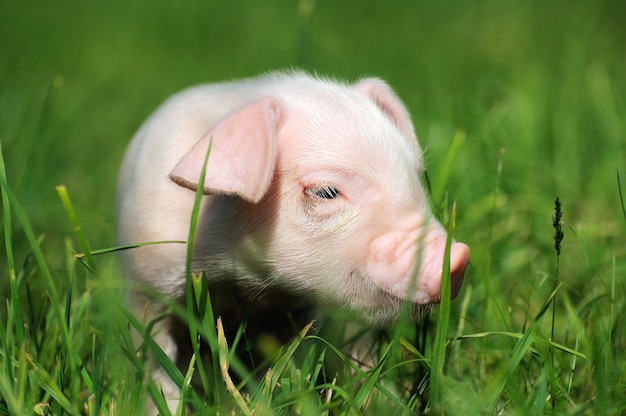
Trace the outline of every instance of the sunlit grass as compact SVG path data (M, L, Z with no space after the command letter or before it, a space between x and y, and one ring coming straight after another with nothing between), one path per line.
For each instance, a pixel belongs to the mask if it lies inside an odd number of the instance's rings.
M0 328L3 364L0 385L3 399L0 405L9 415L33 410L42 414L140 412L149 396L154 400L162 413L168 412L157 387L148 377L148 354L181 386L183 402L202 414L230 410L239 413L317 414L321 412L357 414L365 408L393 408L410 413L429 409L454 415L461 403L479 412L577 413L589 409L612 413L621 409L623 358L614 355L622 338L613 338L616 322L617 265L614 257L609 290L583 305L574 305L564 292L563 283L557 285L538 311L522 317L522 323L513 319L502 328L490 317L484 317L484 329L479 332L457 330L459 315L441 315L450 306L448 301L431 318L438 326L422 334L403 323L372 351L378 358L378 366L366 371L350 361L339 349L311 332L311 326L304 327L291 344L281 347L265 375L247 377L236 357L228 353L228 343L218 322L217 333L210 305L210 293L204 279L191 278L190 302L204 312L199 316L188 315L192 310L171 305L212 347L212 368L208 373L195 357L184 375L148 337L141 346L132 345L130 326L145 335L147 330L128 311L121 300L123 283L102 276L111 274L110 261L104 270L84 261L84 256L68 251L67 278L60 288L49 278L44 295L44 303L22 303L32 295L23 280L11 286L20 291L8 299L7 320ZM39 241L35 238L18 203L2 178L2 188L9 205L27 233L39 269L46 270L45 258L39 253ZM67 193L59 191L77 236L83 233ZM344 369L337 374L325 374L324 359L331 355L337 356ZM466 316L475 288L472 283L462 294L462 317ZM230 375L233 359L243 384L234 384ZM196 373L202 387L190 388L191 375ZM98 257L110 255L119 248L99 251ZM296 351L304 348L303 358L294 359ZM423 345L416 345L424 334Z

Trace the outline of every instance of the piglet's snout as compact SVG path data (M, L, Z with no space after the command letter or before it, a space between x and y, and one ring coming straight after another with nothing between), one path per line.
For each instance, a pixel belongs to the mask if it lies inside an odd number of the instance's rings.
M441 286L446 239L446 233L438 226L432 226L427 228L393 232L387 233L373 240L370 246L370 253L367 264L367 276L383 290L401 299L406 299L418 304L429 304L438 303L441 299ZM450 248L450 263L451 297L456 297L461 288L466 268L470 260L470 251L467 245L457 242L453 242Z
M454 299L458 294L461 289L466 269L470 260L470 249L465 243L453 242L450 248L450 280L451 298ZM428 291L428 295L432 303L438 303L441 299L441 289L442 269L440 268L438 273L431 274L426 286ZM441 268L443 265L443 256L439 262Z

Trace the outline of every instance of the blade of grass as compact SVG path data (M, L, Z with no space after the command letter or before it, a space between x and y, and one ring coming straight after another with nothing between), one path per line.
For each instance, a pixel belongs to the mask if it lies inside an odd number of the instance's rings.
M211 137L203 163L195 195L194 204L190 221L187 246L186 261L186 305L188 320L188 326L193 352L197 357L201 357L197 324L194 318L195 314L194 301L193 280L192 269L193 251L195 243L195 238L201 202L203 195L204 183L208 162L212 147L213 142ZM202 360L198 360L198 370L206 395L210 395L208 389L210 384L207 378L207 373ZM217 351L212 348L214 367L218 362Z
M9 411L8 415L18 415L23 414L22 403L15 393L12 384L14 380L7 378L4 374L0 374L0 392L2 392L2 396L4 403ZM2 409L0 406L0 414L2 414Z
M483 398L483 404L484 408L491 412L495 407L497 402L501 396L504 389L509 378L513 373L523 358L530 350L533 343L536 339L536 332L542 317L549 308L559 290L564 283L560 282L551 294L537 315L532 323L516 344L509 359L500 368L485 388Z
M70 400L64 393L57 383L54 377L51 375L36 362L31 356L27 355L27 358L32 368L32 369L29 373L34 382L35 382L55 400L69 415L77 414L74 409Z
M195 370L196 357L193 353L188 364L188 368L183 381L183 385L181 389L181 398L186 397L190 388L191 381ZM176 415L185 415L186 411L186 405L185 400L180 400L177 407L176 411Z
M470 304L470 300L472 297L472 285L468 285L464 290L465 294L461 306L461 311L459 315L457 332L451 342L451 347L454 352L454 357L452 361L456 366L456 371L460 373L460 367L462 350L459 348L455 348L456 340L462 335L465 328L465 324L467 317L467 312Z
M184 377L178 368L156 342L152 337L146 336L144 340L154 359L163 369L176 385L180 387L183 385ZM132 327L133 327L141 334L151 333L151 326L156 322L151 322L145 329L140 322L129 310L124 309L121 311Z
M547 338L536 335L534 343L552 348L558 349L575 357L585 359L589 359L585 354L576 350L555 342ZM520 333L501 331L489 331L478 333L465 335L455 338L458 340L464 340L482 338L496 336L501 336L508 337L520 340L523 338L524 334Z
M292 341L284 352L280 356L276 362L272 367L272 376L270 379L270 394L273 392L283 374L286 370L292 357L303 340L305 339L306 335L310 330L314 323L314 321L312 321L302 329L296 338Z
M77 215L65 186L63 185L58 185L55 189L68 218L72 226L75 237L80 248L86 255L87 266L90 271L95 274L97 271L95 262L92 256L88 241L84 232L81 224L77 217Z
M548 380L549 376L547 374L550 370L543 367L539 376L535 381L529 394L525 401L523 414L530 414L543 415L544 414L545 405L550 398L550 394L548 390ZM550 401L554 403L555 399Z
M625 206L623 194L621 185L619 169L617 171L617 180L619 195L620 200L622 209L622 211L625 221L626 219L626 206Z
M171 413L162 392L152 379L151 377L147 377L148 387L148 391L159 413L157 414L164 416L171 416Z
M381 356L381 359L373 370L368 372L367 377L355 396L354 400L356 404L359 408L363 408L366 402L371 395L372 391L379 380L385 364L386 359L392 347L391 343L387 345Z
M224 384L219 378L220 371L218 357L216 352L218 351L218 340L216 326L216 322L213 310L208 284L204 274L197 275L192 272L192 281L194 294L198 316L197 328L199 336L203 337L209 344L209 349L214 356L211 362L213 369L212 373L214 380L214 384L204 386L205 391L210 391L217 403L225 392ZM253 391L258 387L258 383L254 377L250 372L249 368L242 363L234 350L229 358L229 368L242 380L244 380L249 389ZM238 334L242 332L243 328L239 328ZM205 378L206 383L210 381Z
M554 285L556 287L560 280L560 261L561 243L564 236L562 231L561 220L563 213L560 201L557 196L555 199L555 214L553 218L553 226L555 230L554 239L555 243L556 261ZM556 397L556 393L558 389L556 382L555 365L554 360L553 349L549 349L549 376L550 392L552 397ZM557 315L557 306L556 297L552 300L551 333L550 339L553 340L555 336L555 331ZM555 410L556 400L551 400L553 413Z
M137 243L126 245L107 248L102 249L90 250L89 253L78 253L74 254L74 259L81 260L87 258L89 255L94 256L132 249L145 246L161 244L170 244L174 243L179 244L185 244L187 241L179 240L164 240L162 241L153 241L149 242Z
M4 375L0 375L8 383L8 387L13 391L15 380L13 364L11 366L11 358L13 354L15 344L12 339L12 333L11 329L12 315L13 310L9 301L6 328L0 319L0 356L2 356L2 367L4 370Z
M181 372L178 368L156 342L151 336L144 336L144 340L154 362L160 366L167 375L179 388L183 387L185 380ZM161 415L170 415L171 413L162 393L151 377L147 377L148 388L148 392ZM125 307L121 307L122 313L129 323L134 328L141 334L148 334L152 332L152 327L155 322L152 322L145 328L130 310ZM142 361L138 359L134 353L127 354L127 356L139 371L142 378L145 373L145 367ZM191 388L187 393L192 396L192 400L198 401L199 399L196 393ZM132 347L133 344L128 335L125 337L127 345Z
M5 247L9 272L11 299L10 303L15 324L12 326L15 328L16 342L20 345L23 341L23 322L20 307L19 309L18 281L16 273L15 265L12 246L12 232L11 207L9 203L9 199L4 187L0 187L0 193L2 198L3 214L3 225L4 231ZM0 143L0 177L6 182L6 173L1 142Z
M418 361L426 367L427 371L431 371L431 368L429 360L407 339L402 336L399 340L401 345L411 354L416 356Z
M26 373L28 360L26 360L25 343L20 346L19 356L17 361L11 359L9 350L4 348L0 351L0 355L3 355L3 361L7 363L6 365L10 366L4 374L0 374L0 397L2 397L10 413L9 414L23 414L23 409L25 386L27 380ZM12 377L13 371L13 367L17 367L17 373L16 377ZM0 336L4 331L0 325ZM18 383L17 390L14 382Z
M513 350L509 359L502 365L497 373L487 385L485 389L483 404L484 408L491 412L493 411L506 385L508 379L520 362L530 349L535 337L536 325L531 325L518 342Z
M485 278L484 277L485 293L484 298L489 301L483 301L480 327L485 327L485 320L489 313L488 309L490 304L494 304L497 308L499 304L490 302L494 296L492 295L493 289L491 280L491 272L493 265L493 260L491 254L493 250L494 235L494 230L496 227L498 208L498 198L500 194L500 186L504 165L505 148L501 148L496 169L496 175L489 219L488 233L486 245L487 245L487 268Z
M207 282L204 273L197 275L193 272L191 276L196 307L199 315L199 323L196 327L204 337L208 343L212 355L213 375L213 385L209 385L209 380L204 373L201 379L205 393L207 395L212 386L213 388L213 396L216 402L219 402L223 389L223 384L218 379L218 375L220 374L218 357L217 353L218 349L218 338L210 295ZM200 370L205 373L205 369L203 365Z
M309 378L308 389L314 389L315 384L318 379L324 368L324 364L327 350L323 349L320 353L311 371L305 372L305 374L309 374L312 376Z
M90 376L83 364L81 359L77 352L74 350L68 327L65 321L64 313L59 304L59 293L47 263L41 250L25 213L23 209L10 189L4 177L0 175L0 187L6 195L7 199L23 229L31 248L32 253L38 264L44 283L52 301L52 305L53 313L58 322L64 345L66 346L70 365L73 371L80 372L89 389L91 390L92 384ZM0 153L0 160L2 155Z
M614 251L612 258L612 269L611 282L610 305L610 310L608 323L607 334L607 345L612 347L613 343L612 335L614 323L615 309L615 305L616 301L615 297L616 281L616 256ZM608 374L608 367L607 372Z
M347 390L343 387L339 385L333 379L333 383L324 383L317 386L317 390L321 391L325 390L329 392L325 394L327 394L330 398L332 392L336 393L335 396L341 397L345 402L347 408L343 409L339 414L356 415L360 415L364 413L356 404L353 399L353 393Z
M350 366L350 370L359 376L363 377L366 375L362 368L359 367L353 360L349 358L338 348L326 339L321 337L317 335L308 335L305 339L311 340L315 340L320 342L326 346L331 351L343 362L344 362Z
M431 359L430 392L430 401L431 406L437 408L441 398L442 390L441 381L444 375L444 367L446 356L447 339L450 317L451 288L450 275L450 252L452 241L452 236L455 228L456 206L456 201L452 207L451 217L450 217L447 228L447 234L441 278L441 298Z
M132 402L141 410L146 403L146 393L152 397L153 402L161 415L170 415L170 412L162 393L161 393L146 369L146 363L147 357L140 357L135 350L135 345L128 327L126 323L130 323L139 333L145 333L145 329L141 325L133 313L128 310L127 305L124 304L121 299L116 299L117 310L122 312L122 314L126 319L117 321L118 331L121 337L122 352L136 370L137 378L145 383L136 383L136 387L131 394ZM143 412L139 412L135 414L140 414Z

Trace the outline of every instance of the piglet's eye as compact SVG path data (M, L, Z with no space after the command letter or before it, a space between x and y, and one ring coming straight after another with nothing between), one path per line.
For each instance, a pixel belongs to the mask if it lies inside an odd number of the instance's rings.
M329 186L318 188L310 188L306 189L306 193L324 199L334 199L338 197L340 193L336 187Z

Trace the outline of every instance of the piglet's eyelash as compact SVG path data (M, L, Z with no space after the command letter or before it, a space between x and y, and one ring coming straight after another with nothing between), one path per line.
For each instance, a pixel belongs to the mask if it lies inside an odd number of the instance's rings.
M308 195L315 196L322 199L333 199L337 198L340 194L339 190L335 187L331 186L327 186L325 187L321 187L317 188L315 187L307 188L305 191Z

